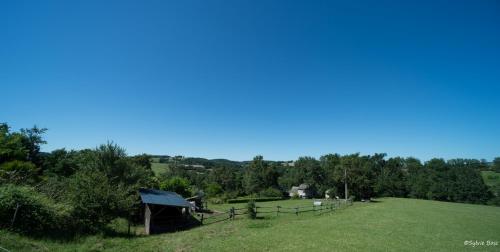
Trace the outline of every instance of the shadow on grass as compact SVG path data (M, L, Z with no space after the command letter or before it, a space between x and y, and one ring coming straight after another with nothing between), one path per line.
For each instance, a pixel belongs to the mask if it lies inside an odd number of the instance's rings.
M74 242L86 237L93 236L101 236L107 238L124 238L133 239L146 236L143 232L137 232L139 228L143 230L144 226L131 225L129 231L128 222L122 220L117 222L116 220L103 227L93 230L79 230L76 228L67 228L55 230L48 230L43 232L29 233L24 233L17 230L12 230L6 229L7 231L30 238L38 240L47 240L65 243L70 242ZM152 234L156 234L169 233L187 230L200 226L200 221L191 216L189 219L170 224L164 227L157 227Z

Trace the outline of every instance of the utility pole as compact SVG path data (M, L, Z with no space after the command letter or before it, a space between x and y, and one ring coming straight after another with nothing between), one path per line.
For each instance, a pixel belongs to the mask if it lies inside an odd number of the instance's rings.
M345 199L347 203L348 196L348 192L347 181L347 177L346 168L344 168L344 175L345 191Z

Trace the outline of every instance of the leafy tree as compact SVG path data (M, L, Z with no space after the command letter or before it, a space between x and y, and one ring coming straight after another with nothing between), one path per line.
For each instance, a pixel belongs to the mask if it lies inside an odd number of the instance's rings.
M422 164L418 159L410 157L405 160L406 170L407 168L408 174L407 185L410 197L415 198L428 199L428 194L430 190L430 184L431 182L429 176L429 170L425 167Z
M268 187L270 188L265 189L258 194L262 197L283 197L283 195L282 191L272 187Z
M68 201L73 207L72 215L77 223L81 232L94 232L102 228L112 220L118 217L128 217L134 206L136 199L135 195L131 195L127 187L123 184L116 184L111 182L108 177L103 171L92 168L83 169L74 174L70 179L68 190L66 196Z
M69 151L69 152L64 149L59 149L53 151L47 155L43 157L43 162L42 169L44 170L44 174L68 177L75 173L79 167L79 163L77 159L78 152L74 151Z
M233 191L237 192L240 191L241 187L241 176L238 171L232 168L226 167L217 167L208 175L208 179L210 183L214 183L219 185L221 186L223 191Z
M403 172L403 169L405 164L404 159L398 157L396 158L390 158L385 164L382 168L375 185L375 191L378 195L383 196L402 197L406 195L406 178Z
M336 170L340 169L341 156L338 154L326 154L328 155L321 156L320 159L320 164L324 173L324 177L325 177L324 183L325 187L329 190L330 190L335 187L335 193L340 188L336 188L341 186L343 186L342 182L338 179L341 178L336 175L341 173L340 172Z
M0 165L0 181L16 184L32 184L38 180L38 175L37 177L38 170L34 164L30 162L24 161L15 160L13 161L6 162Z
M261 155L254 157L253 161L250 164L245 173L244 178L244 184L246 193L249 194L256 193L265 188L265 184L263 180L263 174L265 169L267 169L267 163L263 159Z
M192 195L189 189L190 185L189 186L189 181L183 178L179 177L173 177L168 179L161 182L160 183L160 189L168 191L172 191L177 193L184 197L188 197Z
M26 129L21 129L20 131L23 136L23 142L28 152L28 160L32 162L36 165L39 166L41 165L40 148L41 144L47 144L42 135L48 130L45 128L38 128L36 125L32 127L34 128Z
M430 186L428 194L428 199L433 199L438 200L447 201L451 200L449 196L450 195L450 191L452 187L451 183L451 179L449 171L449 167L443 159L434 158L429 161L425 164L426 168L429 172Z
M323 188L323 182L325 178L322 168L319 161L312 157L300 157L295 163L295 169L297 169L300 177L301 178L300 183L305 183L309 185L316 195L322 194L322 191L326 188Z
M28 161L28 150L24 144L23 135L19 133L10 133L10 127L6 124L1 122L0 127L0 164L6 162L15 160L24 161Z
M497 158L494 158L492 165L493 172L494 171L498 173L500 173L500 157L495 157Z
M33 234L54 233L59 231L68 232L72 226L69 215L70 207L56 203L46 196L35 191L32 187L24 186L17 186L10 184L0 185L0 228L11 228L15 231L26 234ZM17 209L16 217L13 223L13 216Z
M206 190L207 196L211 197L215 197L219 195L223 192L223 189L219 184L215 183L211 183L207 185Z
M459 159L448 160L447 164L450 168L449 173L450 173L449 177L453 180L449 182L452 188L449 192L450 193L449 198L454 202L477 203L486 204L492 196L484 182L480 172L479 162L477 160Z

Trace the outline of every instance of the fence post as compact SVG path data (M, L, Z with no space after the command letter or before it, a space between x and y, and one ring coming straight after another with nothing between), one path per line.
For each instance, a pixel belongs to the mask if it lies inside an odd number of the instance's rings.
M280 210L280 206L277 206L277 217L279 214Z
M11 221L11 229L13 228L14 224L15 221L17 216L18 210L20 206L18 202L16 205L16 207L13 217Z
M203 225L204 215L205 214L201 213L201 225Z
M295 208L296 211L295 212L298 217L298 207Z
M234 220L235 213L234 215L235 212L234 207L232 207L229 212L230 216L229 215L230 220Z

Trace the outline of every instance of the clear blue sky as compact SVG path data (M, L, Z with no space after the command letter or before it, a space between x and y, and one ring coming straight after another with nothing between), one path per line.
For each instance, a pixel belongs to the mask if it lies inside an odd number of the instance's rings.
M500 2L492 0L468 1L163 1L1 1L0 6L0 74L1 96L0 121L9 123L14 130L36 124L47 128L45 152L58 148L91 148L110 139L126 148L129 153L173 154L242 160L261 154L267 159L289 160L306 155L317 157L325 153L384 152L391 156L413 156L425 160L434 157L492 158L500 155Z

